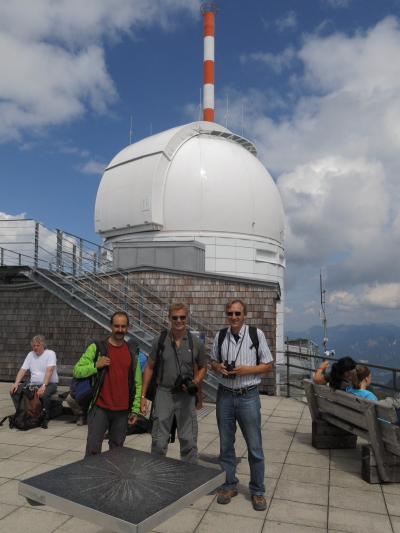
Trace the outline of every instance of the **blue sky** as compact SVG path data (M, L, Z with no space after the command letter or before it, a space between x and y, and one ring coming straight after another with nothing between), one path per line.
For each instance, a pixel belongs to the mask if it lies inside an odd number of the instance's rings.
M226 125L226 95L229 95L228 128L240 133L243 105L245 136L256 142L260 159L278 183L287 219L286 329L301 329L318 323L320 267L325 280L330 323L392 322L400 325L400 286L399 282L400 244L400 189L399 185L400 113L400 4L399 0L284 0L256 1L220 0L216 24L216 122ZM98 242L93 226L94 202L103 167L129 142L130 116L133 121L133 142L160 131L197 119L203 60L203 21L197 0L35 0L0 0L0 144L0 218L21 217L36 219L52 229L58 228Z

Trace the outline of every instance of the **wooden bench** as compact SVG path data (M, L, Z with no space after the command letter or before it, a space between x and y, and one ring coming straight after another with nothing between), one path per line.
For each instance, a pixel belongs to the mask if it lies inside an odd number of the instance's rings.
M329 386L314 384L311 380L305 379L303 383L312 420L312 446L317 449L346 448L356 448L357 436L371 443L362 447L362 478L369 483L392 482L400 482L400 428L392 423L397 421L395 408L338 390L334 391Z

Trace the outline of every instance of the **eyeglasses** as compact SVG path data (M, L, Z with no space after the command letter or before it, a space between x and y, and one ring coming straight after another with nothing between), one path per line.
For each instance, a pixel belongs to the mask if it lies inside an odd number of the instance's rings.
M234 315L238 317L239 316L243 313L241 312L236 311L234 312L227 312L227 316L232 316Z
M177 321L179 318L181 321L185 321L187 318L187 316L185 315L181 316L171 316L171 317L173 321Z

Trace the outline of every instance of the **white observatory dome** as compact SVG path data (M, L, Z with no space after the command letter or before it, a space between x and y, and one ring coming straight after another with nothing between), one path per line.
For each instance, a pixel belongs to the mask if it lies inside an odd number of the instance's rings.
M202 250L202 270L242 278L251 278L279 284L281 295L276 308L276 344L278 351L283 349L284 272L285 262L283 245L284 235L284 211L278 190L269 173L257 158L255 146L249 141L214 123L201 121L171 129L138 142L122 150L106 168L98 190L95 209L95 229L107 243L113 243L114 261L124 253L125 259L118 259L117 264L124 268L148 264L149 250L160 250L153 255L156 266L163 266L160 249L173 248L177 263L174 268L182 269L188 255L187 246Z
M125 148L113 159L106 169L98 190L95 211L95 229L105 240L136 240L147 235L153 239L168 233L168 237L189 234L229 236L266 240L282 246L284 235L284 214L279 192L269 173L256 157L256 149L252 143L217 124L208 122L195 122L154 135Z

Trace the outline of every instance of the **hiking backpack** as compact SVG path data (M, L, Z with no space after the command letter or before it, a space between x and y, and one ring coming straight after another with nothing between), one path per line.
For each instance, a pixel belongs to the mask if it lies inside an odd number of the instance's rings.
M254 347L256 351L256 363L257 367L260 363L259 352L259 341L257 333L257 328L253 326L248 326L248 331L252 344L250 347L250 351ZM223 362L222 361L222 346L227 334L229 328L225 328L219 331L218 338L218 351L219 363Z

